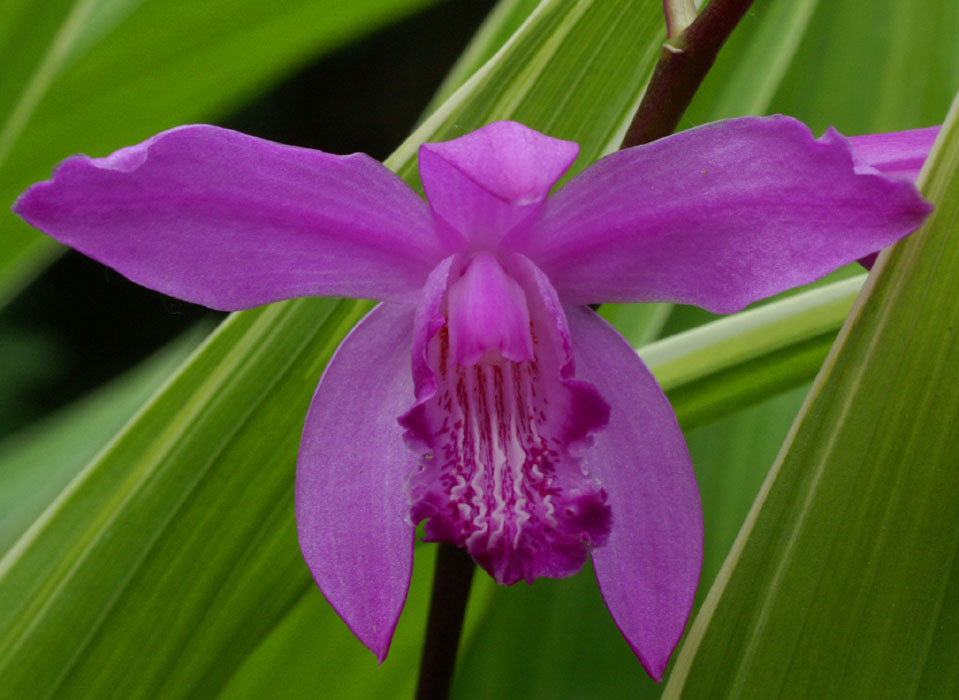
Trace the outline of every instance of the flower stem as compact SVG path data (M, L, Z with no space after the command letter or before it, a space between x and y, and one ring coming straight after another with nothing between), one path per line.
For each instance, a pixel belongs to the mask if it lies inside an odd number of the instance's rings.
M638 109L620 147L625 148L641 145L669 135L674 131L691 100L729 35L752 4L753 0L711 0L690 25L663 45L661 56Z
M459 640L475 566L474 562L465 550L448 543L440 543L438 547L433 587L416 696L417 700L444 700L448 697L458 648Z

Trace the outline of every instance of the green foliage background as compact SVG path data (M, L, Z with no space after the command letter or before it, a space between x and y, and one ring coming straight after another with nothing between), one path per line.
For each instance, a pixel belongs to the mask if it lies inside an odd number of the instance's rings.
M921 187L939 209L926 228L882 261L853 307L861 282L852 269L810 290L727 320L667 306L604 307L603 312L638 346L667 389L685 428L701 486L707 539L699 612L665 686L649 681L607 615L590 574L505 589L478 575L469 609L453 697L617 698L638 697L955 697L959 675L955 516L959 500L957 300L959 296L959 137L954 114ZM7 437L0 447L0 698L205 698L410 697L421 643L434 550L418 545L412 590L388 660L380 668L327 606L298 555L292 507L296 446L310 395L333 349L371 304L337 300L299 300L232 315L211 333L202 327L124 377ZM0 196L6 203L70 152L104 153L182 121L224 118L309 60L432 4L423 0L306 1L6 0L0 6ZM959 85L959 6L952 0L905 3L892 0L758 0L731 39L684 120L685 127L723 117L783 111L821 130L831 123L850 134L942 124ZM420 142L451 137L492 120L510 117L583 146L575 171L616 147L654 65L664 33L659 0L501 0L443 83L416 130L385 162L415 185L415 150ZM15 305L36 286L26 286L59 252L53 243L6 214L0 216L0 300ZM11 383L45 357L26 351L16 372L0 370Z

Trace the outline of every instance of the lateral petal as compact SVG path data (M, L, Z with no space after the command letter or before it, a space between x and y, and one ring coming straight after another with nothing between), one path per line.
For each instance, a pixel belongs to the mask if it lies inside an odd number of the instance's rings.
M586 465L608 492L613 524L607 543L592 553L598 584L612 617L649 674L659 681L689 616L701 568L703 548L703 525L697 485L686 445L672 409L652 375L629 344L596 314L585 307L566 307L580 378L593 384L610 406L610 422L586 454Z
M16 203L13 210L33 226L113 268L138 283L170 295L222 310L235 310L298 296L343 296L384 299L418 290L441 256L428 206L401 179L367 155L336 156L318 151L282 145L213 126L195 125L175 128L101 159L76 154L57 166L52 180L33 185Z
M788 288L810 282L840 266L893 243L917 228L931 209L911 183L874 174L857 174L848 141L832 129L817 141L800 121L779 117L732 119L691 129L647 145L611 154L584 171L548 201L541 218L518 247L547 274L566 303L662 301L696 304L714 312L727 313Z
M411 574L414 531L408 520L409 504L403 487L416 462L415 454L406 448L397 418L408 406L414 393L409 368L414 309L410 306L387 303L377 306L351 331L331 359L315 393L305 423L298 459L296 487L296 517L300 546L308 566L326 598L357 637L382 661L386 657L393 632L406 598Z

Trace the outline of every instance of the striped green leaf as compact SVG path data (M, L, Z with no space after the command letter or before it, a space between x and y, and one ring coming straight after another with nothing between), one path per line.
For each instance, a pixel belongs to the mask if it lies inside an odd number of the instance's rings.
M959 268L959 103L957 99L921 180L923 193L938 207L923 229L881 259L816 381L800 415L694 625L665 693L666 697L715 698L893 697L898 698L948 698L959 694L959 664L954 653L959 632L958 526L955 515L959 500L959 312L955 271Z

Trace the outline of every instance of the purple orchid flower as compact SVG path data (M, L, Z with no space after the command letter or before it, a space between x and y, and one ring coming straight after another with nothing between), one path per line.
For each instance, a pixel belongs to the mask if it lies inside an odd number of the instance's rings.
M631 346L586 305L594 302L669 301L726 313L787 288L811 282L837 267L895 242L918 227L931 209L908 180L862 171L846 140L833 130L816 141L804 125L787 117L721 121L602 158L549 198L550 190L577 157L579 147L512 122L497 122L452 141L422 145L418 159L426 201L379 163L360 153L343 157L269 142L211 126L181 126L104 158L71 157L19 199L14 210L31 224L145 286L218 309L237 310L291 297L332 295L384 300L344 340L322 376L306 420L298 463L296 509L301 549L322 591L356 636L383 660L409 587L415 524L426 519L426 538L460 545L500 583L570 575L591 555L603 597L615 622L649 673L659 680L688 618L701 566L703 529L697 488L687 448L670 404Z

